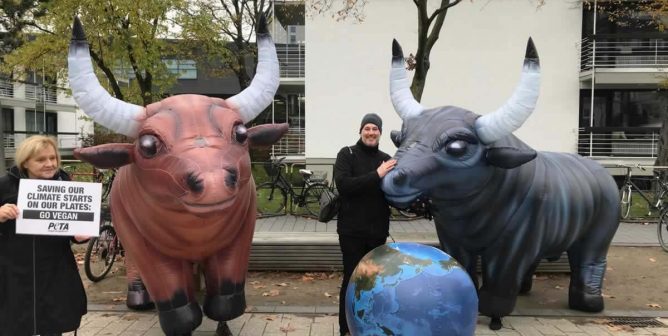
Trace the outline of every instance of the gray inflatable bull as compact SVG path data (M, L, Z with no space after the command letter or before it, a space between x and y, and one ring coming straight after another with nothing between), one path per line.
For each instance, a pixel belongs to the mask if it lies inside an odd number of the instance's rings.
M391 138L399 148L395 156L398 165L382 180L382 187L389 202L398 207L407 207L419 197L429 197L441 247L462 264L477 283L476 262L480 257L482 266L482 282L479 287L479 312L491 318L490 329L502 328L501 318L513 312L517 294L531 290L532 276L541 258L556 259L567 250L571 272L569 295L569 308L596 313L605 308L601 292L608 248L619 223L618 189L610 174L596 162L574 154L535 151L512 134L533 112L538 96L540 80L540 63L533 41L529 39L520 82L511 98L498 110L482 116L459 107L449 106L426 109L414 100L408 85L401 47L394 40L391 76L391 96L394 107L403 120L402 132L393 132Z

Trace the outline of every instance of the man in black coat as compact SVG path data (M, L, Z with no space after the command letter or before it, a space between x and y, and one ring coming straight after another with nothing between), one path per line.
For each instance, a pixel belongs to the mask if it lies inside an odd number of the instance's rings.
M389 233L389 221L390 211L380 186L381 179L395 166L396 162L387 154L378 149L380 136L382 132L382 120L377 114L371 113L363 117L359 132L360 138L354 146L343 147L338 153L334 168L334 178L339 193L341 203L338 215L337 230L343 260L344 272L340 295L339 314L340 334L344 335L349 332L345 315L345 295L350 277L356 266L363 256L374 248L384 244Z

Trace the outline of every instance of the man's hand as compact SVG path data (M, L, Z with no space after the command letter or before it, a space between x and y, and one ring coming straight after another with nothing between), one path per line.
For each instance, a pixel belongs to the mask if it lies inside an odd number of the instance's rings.
M395 167L397 161L393 159L389 159L391 160L385 161L377 168L377 172L379 177L382 178L391 170Z
M19 215L19 211L18 207L14 204L7 203L7 204L2 205L0 208L0 223L4 223L8 220L16 219Z

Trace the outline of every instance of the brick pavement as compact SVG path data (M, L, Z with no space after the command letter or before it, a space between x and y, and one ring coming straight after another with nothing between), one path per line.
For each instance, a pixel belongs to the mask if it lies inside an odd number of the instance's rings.
M520 316L504 317L504 328L498 331L489 330L487 326L488 318L480 317L475 335L525 336L572 335L589 336L620 335L668 335L668 326L658 327L641 327L633 328L626 325L611 325L603 318L594 318L586 320L578 319ZM245 336L338 336L338 317L334 315L312 314L258 313L246 313L228 324L234 335ZM127 336L144 336L163 335L156 313L118 312L107 312L100 311L87 313L77 334L81 336L110 336L114 335ZM192 336L215 336L216 322L205 318L201 326L194 332ZM655 323L668 325L668 319L654 319ZM69 332L66 336L73 336Z
M668 335L668 318L656 318L644 315L640 312L607 312L587 318L563 316L563 311L551 312L529 312L514 312L525 316L514 315L504 318L504 328L498 331L490 331L487 326L488 320L485 316L479 319L475 335L514 335L527 336L572 335L590 336L607 335ZM256 309L252 312L247 313L228 323L235 336L275 336L279 335L302 336L338 336L338 320L336 307L268 307ZM105 311L105 307L92 305L83 320L77 335L88 336L119 335L140 336L162 335L156 312L141 313L118 310ZM314 232L322 235L335 234L335 224L312 225L314 221L300 217L282 216L271 218L259 219L256 228L256 233ZM613 245L634 246L657 246L656 224L622 223L613 241ZM433 224L425 220L403 222L392 222L391 232L394 236L411 235L415 237L430 237L433 231ZM648 327L632 327L626 324L614 325L610 323L609 316L636 316L646 322L650 321L660 326ZM205 318L201 326L194 332L192 336L215 335L216 322ZM668 317L668 312L661 312L660 316Z

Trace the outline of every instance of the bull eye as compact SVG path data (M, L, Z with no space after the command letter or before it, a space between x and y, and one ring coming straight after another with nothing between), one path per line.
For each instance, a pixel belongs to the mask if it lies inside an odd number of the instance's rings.
M234 127L233 135L235 140L239 143L243 143L247 140L248 136L248 131L246 127L242 124L239 124Z
M145 134L140 137L138 143L141 155L147 158L151 158L155 156L160 151L161 147L161 142L159 138L154 135L150 134Z
M449 142L446 146L445 151L450 155L457 157L459 157L465 154L467 150L468 143L466 141L460 140L456 140Z

